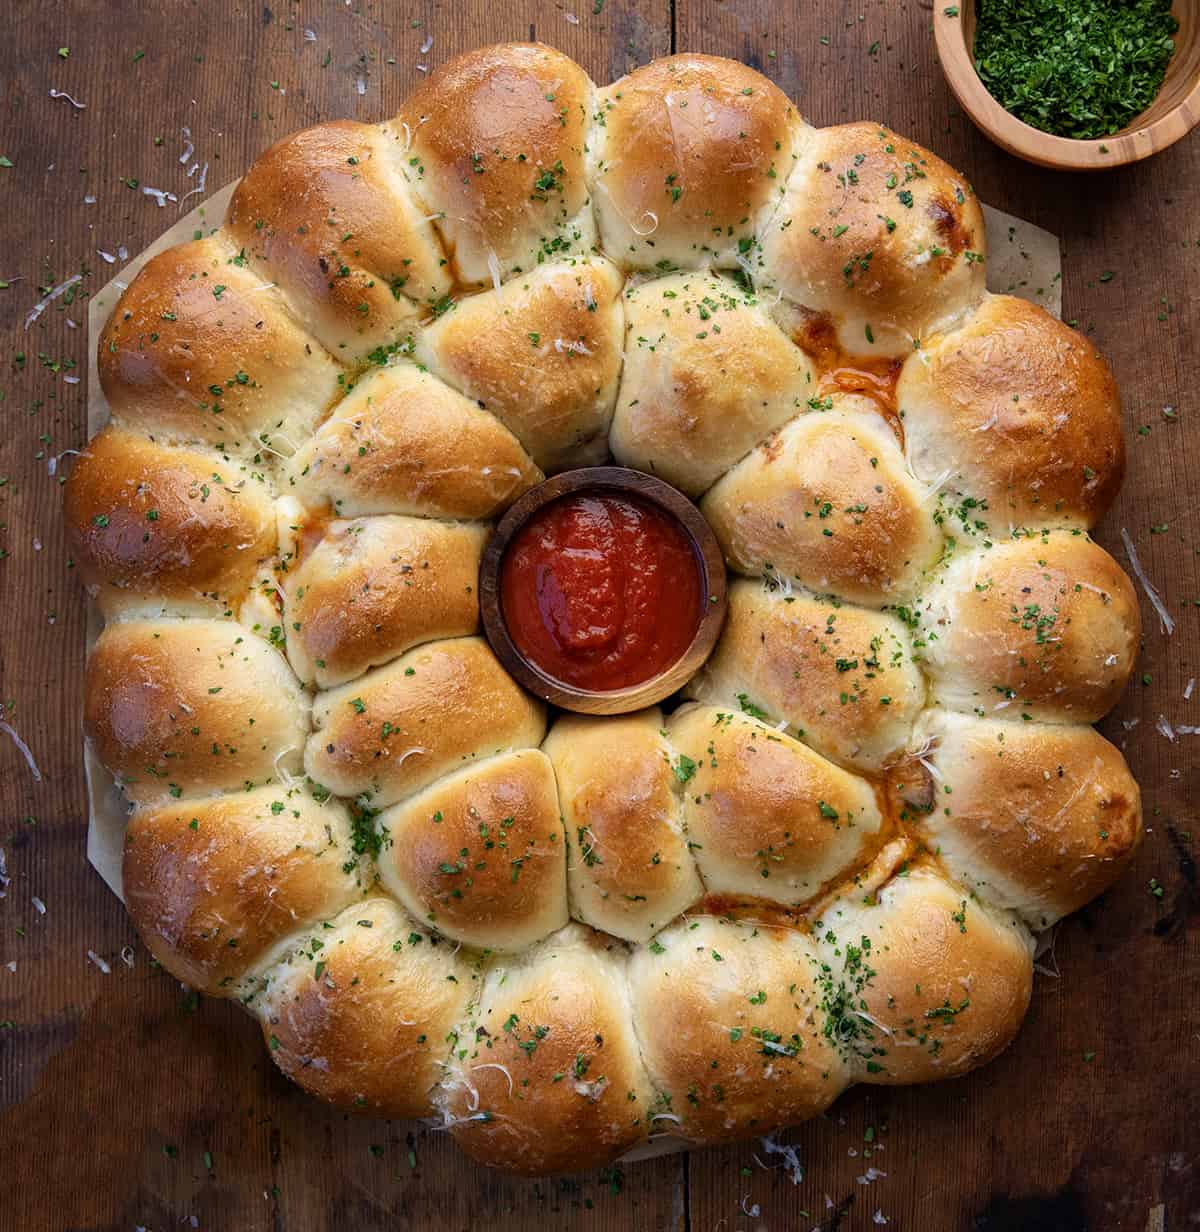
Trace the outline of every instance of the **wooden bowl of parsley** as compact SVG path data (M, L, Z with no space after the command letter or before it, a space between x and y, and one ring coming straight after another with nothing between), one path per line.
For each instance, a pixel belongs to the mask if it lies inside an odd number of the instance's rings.
M1139 161L1181 139L1200 121L1200 0L1039 0L935 0L934 25L938 52L946 77L957 99L981 130L1008 152L1042 166L1067 170L1100 170Z

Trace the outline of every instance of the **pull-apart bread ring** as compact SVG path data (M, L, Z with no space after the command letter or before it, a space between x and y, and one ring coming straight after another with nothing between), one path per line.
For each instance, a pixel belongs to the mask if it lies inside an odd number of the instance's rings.
M704 55L673 55L599 89L573 61L541 44L484 47L444 65L385 123L325 122L276 143L243 177L222 227L152 259L122 295L99 340L99 378L112 415L65 484L72 556L105 621L83 683L86 738L129 802L123 882L130 914L159 963L204 993L238 999L258 1019L277 1066L307 1090L347 1110L438 1121L478 1161L531 1175L603 1166L659 1134L701 1144L767 1133L822 1112L852 1083L912 1083L959 1075L997 1055L1015 1036L1030 997L1035 935L1112 885L1141 839L1139 792L1120 753L1089 726L1113 707L1130 675L1140 635L1135 591L1089 532L1116 496L1124 458L1113 375L1088 341L1029 302L987 293L983 215L967 180L930 153L875 122L813 128L773 84L743 64ZM608 461L657 475L699 503L733 572L725 628L708 661L665 706L609 718L550 713L512 680L480 632L479 565L495 520L548 474Z

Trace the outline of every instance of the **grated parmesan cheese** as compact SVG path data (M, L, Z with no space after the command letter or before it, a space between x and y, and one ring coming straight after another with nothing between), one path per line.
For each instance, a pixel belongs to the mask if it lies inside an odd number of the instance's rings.
M18 749L22 753L33 776L35 782L42 782L42 776L30 748L10 724L5 721L0 721L0 730L9 736Z
M54 88L50 88L49 93L49 97L53 99L62 99L67 101L73 107L78 110L85 109L87 105L75 99L68 93Z
M26 317L24 325L26 331L41 315L47 306L72 286L81 281L82 275L77 273L54 288L40 301L34 307Z
M205 190L209 165L206 161L200 168L199 179L197 185L182 197L179 200L180 207L191 195L202 194ZM193 163L187 174L190 179L200 164Z
M159 208L163 208L168 200L174 203L178 201L178 197L173 193L166 190L157 189L147 185L144 185L141 190L143 195L149 196L154 198Z
M1132 569L1159 617L1164 634L1171 635L1174 629L1174 621L1157 590L1149 580L1142 566L1131 538L1126 528L1122 527L1119 533Z
M761 1140L762 1147L767 1156L776 1155L782 1156L782 1162L779 1166L783 1167L794 1185L799 1185L804 1177L804 1170L799 1158L797 1147L779 1143L775 1134L765 1136ZM760 1162L755 1155L756 1160L765 1170L769 1166Z

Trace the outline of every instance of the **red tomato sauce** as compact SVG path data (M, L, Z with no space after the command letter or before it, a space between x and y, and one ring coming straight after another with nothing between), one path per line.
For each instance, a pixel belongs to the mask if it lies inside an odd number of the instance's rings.
M673 517L649 502L617 493L579 492L544 505L518 532L502 559L500 583L501 611L510 636L523 656L552 679L589 691L602 692L642 683L678 662L690 644L700 623L704 603L702 564L689 534Z

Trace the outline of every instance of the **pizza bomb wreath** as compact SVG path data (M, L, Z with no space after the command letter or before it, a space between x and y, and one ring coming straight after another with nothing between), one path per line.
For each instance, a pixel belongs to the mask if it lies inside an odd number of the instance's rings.
M1085 339L1027 301L986 292L984 222L970 186L937 157L875 122L813 128L771 82L738 62L690 53L654 61L604 89L551 47L511 43L450 61L382 124L329 121L282 139L249 168L217 230L155 256L123 294L101 337L98 372L112 416L72 471L64 503L75 559L106 622L86 665L85 735L129 802L123 890L148 949L180 981L249 1009L281 1070L319 1098L388 1118L435 1117L477 1161L526 1174L594 1168L665 1132L698 1144L764 1133L820 1113L852 1083L909 1084L959 1075L995 1056L1014 1037L1030 999L1034 936L1111 885L1141 839L1139 791L1119 751L1089 726L1115 705L1140 641L1137 598L1120 567L1087 533L1116 496L1124 461L1117 391L1108 366ZM480 633L477 570L494 520L547 474L610 460L664 479L698 503L732 571L722 639L675 706L610 717L554 714L514 683Z

